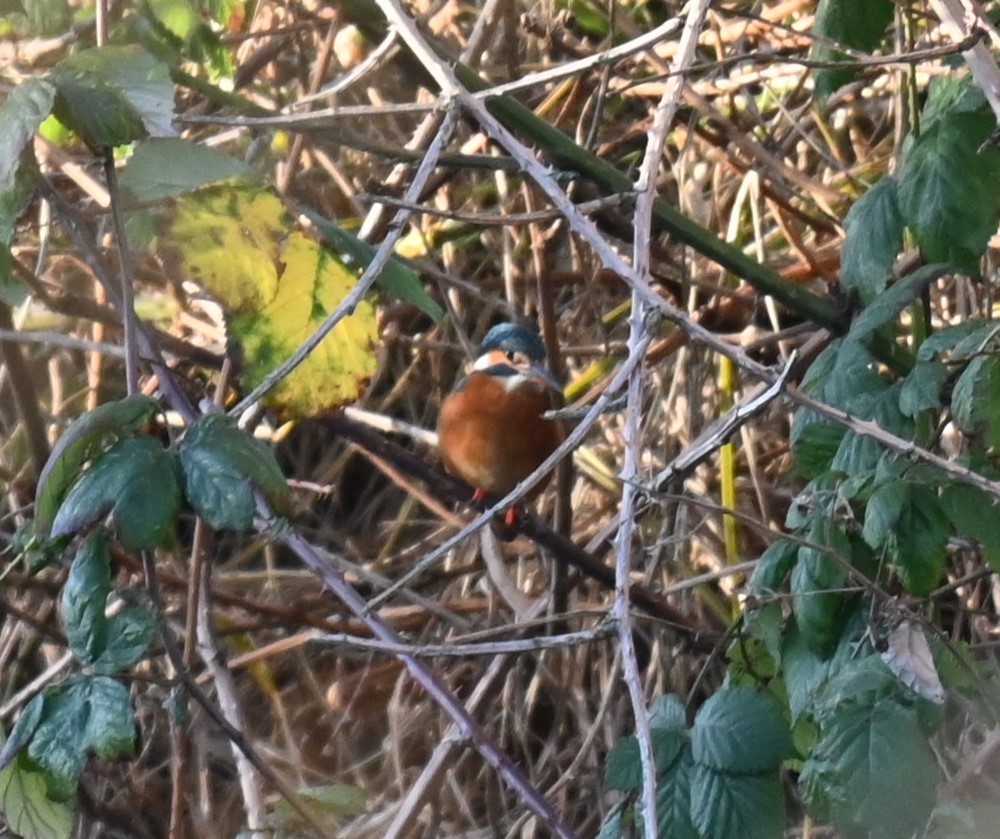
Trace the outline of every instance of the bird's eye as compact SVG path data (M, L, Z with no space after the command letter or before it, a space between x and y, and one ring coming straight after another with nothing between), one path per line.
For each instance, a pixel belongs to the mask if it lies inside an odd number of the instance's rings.
M516 361L517 354L514 350L509 350L505 352L505 354L507 359L512 363Z

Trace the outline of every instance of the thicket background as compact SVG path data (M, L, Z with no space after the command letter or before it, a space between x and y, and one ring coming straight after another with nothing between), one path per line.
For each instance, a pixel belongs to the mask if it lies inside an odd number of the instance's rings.
M291 3L159 0L136 4L10 0L0 3L0 443L2 578L0 593L0 820L18 836L330 836L993 837L997 822L996 568L1000 562L1000 362L993 318L1000 177L996 4L965 1L602 2L598 0ZM514 318L537 323L573 409L574 441L555 480L510 546L480 540L488 518L439 467L432 434L439 406L490 325Z

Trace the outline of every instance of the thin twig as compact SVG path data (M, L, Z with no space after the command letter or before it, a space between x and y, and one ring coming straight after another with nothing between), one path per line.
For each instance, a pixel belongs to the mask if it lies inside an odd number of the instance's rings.
M621 474L624 484L619 519L619 529L615 540L616 576L614 614L618 624L624 680L627 686L635 723L643 780L641 794L642 826L646 839L659 839L657 806L656 768L648 712L634 646L630 616L629 583L631 573L636 502L640 495L635 483L642 455L642 400L645 365L638 364L629 379L627 406L623 431L624 461ZM698 0L691 4L672 69L675 73L668 81L649 130L644 157L639 171L634 229L633 267L639 279L649 288L650 240L657 179L665 140L679 105L684 82L683 73L693 60L698 38L709 4L708 0ZM651 308L637 287L633 285L632 308L629 320L629 351L631 355L652 327L647 315Z
M128 245L124 221L121 211L121 200L117 182L116 166L113 152L109 148L104 157L104 167L110 201L120 273L121 291L120 313L122 317L124 336L126 383L128 395L133 395L139 391L139 356L134 298L134 274L131 255Z

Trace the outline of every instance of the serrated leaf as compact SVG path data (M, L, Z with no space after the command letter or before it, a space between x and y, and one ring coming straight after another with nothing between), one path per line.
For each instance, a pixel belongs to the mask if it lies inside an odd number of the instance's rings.
M79 476L85 464L113 441L125 435L134 434L160 410L158 404L148 397L139 395L114 402L109 402L79 417L63 434L52 450L39 478L35 502L35 531L42 536L48 535L56 514L70 486Z
M215 182L235 178L252 176L255 170L241 160L207 146L176 138L150 139L138 145L119 181L120 186L127 202L137 204L160 201L165 198L177 196Z
M891 274L896 257L902 247L904 226L898 203L895 179L886 176L865 193L850 209L844 221L846 235L842 251L840 276L842 284L857 291L863 303L867 305L883 291Z
M965 432L979 436L989 446L1000 449L1000 355L979 355L972 359L957 379L952 394L952 408L956 424Z
M790 735L779 705L771 695L743 687L723 688L709 698L699 710L692 728L692 751L695 762L721 771L735 773L756 773L777 768L790 753L791 743Z
M74 808L68 804L52 800L48 796L45 782L41 774L32 770L25 759L19 758L0 772L0 810L8 828L24 839L70 839L75 819Z
M388 295L415 306L427 314L437 323L444 319L444 310L424 289L418 273L396 259L390 259L380 273L376 283ZM322 236L340 255L348 266L364 270L374 257L376 249L309 209L302 209L302 213L314 224Z
M630 736L620 740L609 753L605 763L605 788L611 790L631 791L641 789L643 782L639 745L635 736ZM687 737L685 729L651 728L654 763L659 773L668 770L686 745Z
M986 98L974 81L971 74L966 72L951 72L933 76L928 85L926 100L920 114L920 124L924 130L940 119L959 113L985 115L990 111Z
M160 252L171 276L194 279L222 302L229 314L228 335L242 355L245 385L251 389L285 361L305 342L353 289L357 278L330 253L300 233L288 231L288 219L278 198L268 191L217 185L179 198L164 235L160 237ZM357 398L376 369L375 345L378 337L374 306L363 299L350 315L341 320L304 362L272 389L265 401L299 416L310 415Z
M939 779L936 763L920 727L917 712L887 697L872 703L848 703L832 714L822 727L820 739L804 766L802 780L809 801L828 811L841 834L848 838L901 839L911 836L925 825L934 805L936 785Z
M818 549L803 546L799 550L798 559L792 572L791 585L793 612L797 626L812 650L821 656L829 654L837 642L844 613L845 595L840 591L847 578L846 570L831 556ZM828 520L816 521L809 533L809 541L831 549L843 559L851 556L850 544L846 536L835 523Z
M255 512L254 489L260 489L279 513L286 508L289 493L284 477L269 447L238 428L235 421L223 415L211 415L198 420L185 435L179 448L179 455L185 483L185 493L192 506L215 529L248 529L252 526Z
M67 494L53 522L51 534L53 538L72 535L111 513L120 539L125 546L133 550L151 548L161 543L173 525L181 504L181 492L174 457L156 440L149 437L136 437L119 441L93 463Z
M51 111L56 91L51 82L43 79L30 79L17 85L0 108L0 123L4 128L0 135L0 191L9 190L13 185L14 175L20 163L22 152L26 149L39 126Z
M978 150L995 125L991 116L957 112L937 120L906 148L899 176L899 198L902 215L908 227L912 230L925 257L930 262L951 263L970 273L977 274L977 262L996 226L996 215L1000 205L1000 151L991 148Z
M673 839L699 839L691 818L691 785L694 772L694 762L691 753L690 746L686 746L679 758L664 772L659 776L656 795L658 830L659 836Z
M701 839L781 839L785 826L784 798L778 771L756 774L730 774L703 764L695 764L691 790L691 820Z
M135 721L127 689L117 681L103 676L76 676L45 692L45 713L26 751L27 759L43 774L50 798L66 801L75 791L78 779L90 752L104 759L111 759L133 752L135 743Z

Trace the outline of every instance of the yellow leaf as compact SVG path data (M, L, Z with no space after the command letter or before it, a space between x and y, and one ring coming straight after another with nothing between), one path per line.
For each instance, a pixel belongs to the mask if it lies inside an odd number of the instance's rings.
M228 314L228 337L239 345L245 387L253 388L284 361L307 339L355 286L357 277L332 253L294 229L279 199L269 191L230 184L209 188L178 199L158 247L168 271L178 279L190 278L219 300ZM264 401L298 416L310 415L355 399L376 369L375 347L377 330L374 307L364 300L351 315L341 320L309 357L270 392Z

